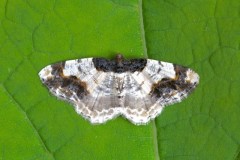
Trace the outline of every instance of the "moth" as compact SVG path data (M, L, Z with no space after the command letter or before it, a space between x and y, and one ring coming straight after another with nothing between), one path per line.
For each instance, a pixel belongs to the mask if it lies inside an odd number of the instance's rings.
M49 65L44 68L39 72L39 76L42 82L49 90L52 94L61 99L70 102L75 108L76 112L94 124L100 124L112 119L120 115L122 115L136 125L146 124L160 114L164 107L181 101L189 95L199 83L199 77L197 73L190 69L182 66L166 62L150 59L125 59L122 54L117 54L114 60L110 60L103 58L88 58L69 60Z

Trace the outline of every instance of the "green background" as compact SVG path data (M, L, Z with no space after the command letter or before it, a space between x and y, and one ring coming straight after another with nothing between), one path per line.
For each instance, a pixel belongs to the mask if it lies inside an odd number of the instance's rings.
M148 160L161 159L172 160L209 159L240 160L240 154L240 24L240 0L148 0L144 1L130 0L40 0L0 0L0 160L16 160L20 159L29 160L42 159L46 160L97 159L137 159ZM157 119L144 126L135 126L123 118L119 117L102 125L92 125L76 113L71 105L52 96L39 80L38 73L44 66L63 60L99 56L111 58L118 52L122 53L128 58L146 57L187 66L195 70L200 76L200 84L192 95L181 103L167 107Z

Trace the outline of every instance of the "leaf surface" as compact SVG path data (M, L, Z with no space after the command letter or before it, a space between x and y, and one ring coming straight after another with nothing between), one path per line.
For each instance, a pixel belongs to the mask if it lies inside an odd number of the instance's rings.
M158 145L158 149L161 159L171 159L176 160L185 159L230 159L239 159L240 127L237 125L240 120L239 93L240 85L240 54L239 47L240 41L239 30L240 21L239 12L240 2L235 0L225 1L180 1L178 2L170 0L162 1L155 1L143 1L144 24L145 28L146 41L148 52L148 56L167 61L188 66L196 71L200 76L200 85L196 88L195 92L182 102L166 108L156 121Z
M240 5L238 0L222 1L173 1L169 0L163 1L148 0L150 1L104 0L84 1L74 0L68 1L6 0L0 2L0 126L0 159L124 159L239 159L240 128L237 124L240 120L239 94L240 86L240 80L239 27L240 23L239 12ZM111 58L117 53L123 53L127 58L146 57L188 66L198 72L200 76L200 84L192 95L181 103L167 107L156 120L145 126L136 126L120 117L101 125L92 125L77 114L71 105L52 96L39 80L38 73L44 66L57 62L70 59L99 56Z

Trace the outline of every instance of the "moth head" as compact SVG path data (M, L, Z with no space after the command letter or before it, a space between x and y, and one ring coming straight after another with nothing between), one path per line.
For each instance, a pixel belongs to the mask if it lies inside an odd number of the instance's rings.
M122 62L124 59L123 55L119 53L118 55L117 53L115 59L117 64L122 64Z

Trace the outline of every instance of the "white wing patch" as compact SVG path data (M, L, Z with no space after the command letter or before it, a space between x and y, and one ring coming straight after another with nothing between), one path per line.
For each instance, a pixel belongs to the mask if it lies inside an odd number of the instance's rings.
M126 60L119 58L115 61L110 61L105 59L97 58L96 59L90 58L71 60L47 66L40 71L39 75L43 83L49 88L50 92L59 98L66 100L73 104L77 113L81 115L92 123L103 123L121 114L133 123L138 125L142 124L146 124L160 114L164 106L178 102L179 102L184 98L195 88L199 81L199 75L190 69L169 63L149 59L145 60Z

